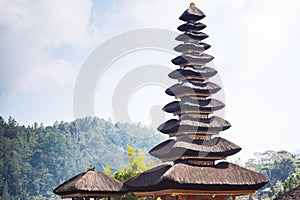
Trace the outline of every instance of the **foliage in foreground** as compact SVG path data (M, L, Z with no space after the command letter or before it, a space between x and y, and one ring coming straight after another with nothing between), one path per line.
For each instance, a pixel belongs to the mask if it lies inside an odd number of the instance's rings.
M107 166L105 167L104 171L109 175L122 182L124 182L128 179L142 172L152 168L158 163L154 161L154 160L147 164L146 165L145 159L146 161L146 157L143 151L140 149L137 150L137 154L134 148L128 145L127 148L129 160L128 164L123 166L123 170L117 170L113 175L112 172L111 167Z
M141 149L136 150L130 146L127 146L128 155L129 159L128 164L123 166L123 170L118 170L113 173L112 172L111 167L107 166L105 167L104 172L116 179L122 182L124 182L128 179L142 172L152 168L158 164L158 162L153 160L149 163L146 163L146 157L144 153ZM128 200L134 200L135 198L134 194L129 193L122 196L121 199ZM139 198L141 200L145 198Z

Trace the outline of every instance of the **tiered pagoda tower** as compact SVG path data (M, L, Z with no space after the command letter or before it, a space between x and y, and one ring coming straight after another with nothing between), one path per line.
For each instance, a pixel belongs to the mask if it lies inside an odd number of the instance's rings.
M179 119L172 119L164 123L158 127L159 131L174 138L161 143L148 152L153 156L163 161L173 162L173 165L163 165L144 172L126 181L124 185L134 192L138 196L145 196L149 195L166 199L172 198L192 200L225 199L233 199L237 196L252 194L258 189L268 182L268 178L260 174L231 163L220 161L240 151L240 147L225 139L217 136L221 132L231 127L230 123L222 118L213 115L213 112L221 109L225 106L222 102L211 97L222 88L218 85L209 81L210 78L217 74L216 69L205 66L215 58L204 52L211 47L202 41L209 36L201 31L207 26L198 21L206 16L192 2L189 8L181 15L179 19L186 22L177 28L184 33L175 38L182 43L173 49L183 54L173 59L172 63L180 67L169 74L170 78L178 80L178 83L167 89L166 93L171 96L174 96L177 100L166 105L163 110L168 113L173 113Z

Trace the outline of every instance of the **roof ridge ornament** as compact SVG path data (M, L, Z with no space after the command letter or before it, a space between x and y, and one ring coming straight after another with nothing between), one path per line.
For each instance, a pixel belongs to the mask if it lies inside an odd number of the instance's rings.
M91 165L89 165L87 169L87 171L96 171L95 166Z

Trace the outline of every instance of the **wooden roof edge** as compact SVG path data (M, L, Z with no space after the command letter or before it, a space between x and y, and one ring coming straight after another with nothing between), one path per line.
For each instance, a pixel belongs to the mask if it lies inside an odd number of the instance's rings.
M175 157L166 158L162 158L155 156L153 156L159 159L163 162L178 161L183 161L188 159L192 159L202 161L212 161L223 160L223 161L227 160L227 156L206 156L208 157L202 156L180 156L175 158Z
M227 190L222 191L216 190L187 190L171 189L167 189L165 190L161 190L145 192L134 192L134 193L137 197L148 196L152 196L169 195L173 196L182 195L194 195L205 196L209 195L214 196L220 196L224 195L229 196L237 196L252 195L257 191L255 190Z
M206 190L188 190L170 189L167 189L163 190L145 192L132 192L134 193L136 197L150 196L171 195L171 196L186 195L213 196L234 196L253 195L255 192L255 190L230 190L226 191ZM94 193L90 192L92 193L81 193L69 194L61 195L61 198L75 198L82 197L97 198L116 197L120 196L125 193L121 193L118 194L114 193Z
M88 197L92 198L93 197L98 198L113 197L117 197L122 195L129 192L122 192L124 191L120 192L106 192L102 193L98 192L81 192L69 194L63 194L58 196L61 196L61 198L73 198L84 197Z

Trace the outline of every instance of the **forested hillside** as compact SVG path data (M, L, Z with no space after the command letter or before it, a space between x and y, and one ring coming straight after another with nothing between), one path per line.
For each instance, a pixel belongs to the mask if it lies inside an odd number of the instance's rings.
M61 183L66 180L79 173L84 171L91 165L95 166L98 171L104 170L116 178L123 181L129 177L153 166L153 158L147 154L148 150L156 145L161 141L165 139L162 134L157 134L153 135L156 131L147 128L137 124L129 124L113 123L102 119L89 117L71 122L57 122L50 126L45 127L41 124L35 123L34 125L26 127L17 123L13 118L9 118L7 122L0 116L0 200L15 200L44 199L53 195L52 190ZM294 188L299 184L300 176L300 164L299 155L295 155L285 151L268 151L261 153L257 153L243 165L243 166L265 174L270 178L270 182L255 195L261 199L274 199L278 194Z
M245 167L262 173L269 177L270 181L265 187L260 190L256 196L262 199L268 200L273 199L280 194L288 191L296 187L300 184L300 162L299 155L293 154L287 151L280 151L276 152L276 151L269 150L262 153L255 153L253 158L249 159L245 164Z
M136 124L124 124L118 123L114 124L108 121L102 119L89 117L71 122L57 122L52 126L45 127L36 123L34 125L26 127L17 123L14 119L9 118L7 122L0 116L0 166L1 170L0 177L0 199L4 200L15 199L27 200L39 196L51 196L54 187L78 173L85 171L89 165L95 166L98 171L102 170L106 165L110 166L113 170L122 169L124 165L128 163L127 144L136 149L141 148L145 153L152 147L164 139L161 133L153 136L154 131ZM145 158L153 159L147 153ZM146 139L145 135L150 135Z

